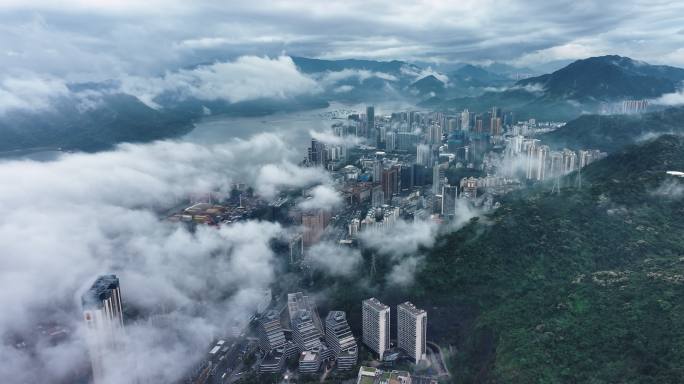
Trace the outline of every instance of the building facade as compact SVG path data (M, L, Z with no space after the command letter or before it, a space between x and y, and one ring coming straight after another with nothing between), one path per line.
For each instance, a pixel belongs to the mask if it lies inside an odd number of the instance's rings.
M97 384L103 382L108 370L114 367L107 367L107 356L110 352L123 346L123 311L119 281L116 275L103 275L98 277L92 285L82 296L82 308L87 330L87 341L93 372L93 382Z
M426 343L427 315L426 311L416 308L411 302L406 302L397 306L398 319L397 334L398 347L403 350L416 362L426 359Z
M349 370L355 366L358 358L358 350L356 341L347 322L345 312L341 311L331 311L326 318L325 329L326 327L326 341L328 345L332 350L337 363L338 370Z
M382 303L375 298L370 298L362 302L362 327L363 332L362 337L363 343L378 354L381 360L385 352L390 346L390 307Z

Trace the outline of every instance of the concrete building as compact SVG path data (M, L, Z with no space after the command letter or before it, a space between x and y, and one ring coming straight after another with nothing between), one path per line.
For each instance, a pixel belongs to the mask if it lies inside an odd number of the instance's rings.
M285 346L286 341L283 329L280 322L280 317L278 312L274 310L269 310L258 319L259 346L263 352L267 353L271 351Z
M430 125L429 130L429 134L427 140L429 145L440 145L442 141L442 126L438 123L434 123Z
M290 318L293 340L297 347L299 352L299 372L306 374L314 373L318 371L322 362L326 359L333 357L332 352L326 345L322 343L322 325L312 301L301 292L288 294L288 311Z
M374 106L367 106L366 111L367 137L370 143L376 144L376 138L375 121Z
M444 185L442 189L442 206L441 213L444 218L454 218L456 211L456 203L458 192L458 186Z
M119 281L116 275L100 275L92 285L82 296L82 308L87 330L87 341L93 372L93 382L97 384L103 382L108 370L118 368L107 365L107 356L110 352L123 346L123 312Z
M326 318L326 341L328 345L332 350L337 363L338 370L349 370L356 364L358 356L358 350L356 341L347 322L345 312L341 311L331 311Z
M433 164L432 147L429 145L422 144L417 146L416 164L424 166L430 166Z
M446 170L444 166L440 164L435 164L432 169L433 171L433 183L432 190L433 194L437 195L442 192L442 187L444 183L445 174Z
M370 298L362 302L362 339L363 343L378 354L380 359L382 359L386 350L390 347L390 307L383 304L375 298Z
M288 244L289 248L290 264L293 265L298 265L301 261L304 255L304 246L303 235L300 233L295 233L289 240Z
M325 150L325 145L317 140L312 138L311 145L308 150L307 162L309 166L324 166L326 153Z
M397 331L398 347L403 350L416 362L426 359L426 343L427 315L426 311L416 308L411 302L406 302L397 306L398 320Z
M382 207L385 203L385 196L382 185L377 185L372 188L371 206L374 208Z
M304 227L303 238L303 246L306 250L313 244L317 243L330 222L331 216L330 211L323 209L316 209L302 214L302 226Z
M470 114L469 112L466 108L461 114L460 119L461 117L461 130L465 131L469 131L470 129Z

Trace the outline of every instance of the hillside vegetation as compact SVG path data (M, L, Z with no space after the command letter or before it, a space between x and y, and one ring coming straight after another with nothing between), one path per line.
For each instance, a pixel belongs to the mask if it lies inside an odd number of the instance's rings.
M595 148L609 152L613 152L637 141L647 139L665 133L671 133L680 134L684 133L684 107L679 107L638 115L614 115L610 116L594 115L585 115L569 122L564 126L555 131L545 134L541 137L542 141L558 148L566 147L575 148Z
M458 352L451 359L455 382L539 383L677 383L684 374L684 182L666 174L667 170L684 169L684 139L669 135L622 151L589 166L582 172L583 189L576 189L576 174L564 179L566 186L560 194L552 194L548 185L508 196L500 209L446 237L430 252L413 288L419 292L416 301L430 309L431 336L444 344L456 345Z

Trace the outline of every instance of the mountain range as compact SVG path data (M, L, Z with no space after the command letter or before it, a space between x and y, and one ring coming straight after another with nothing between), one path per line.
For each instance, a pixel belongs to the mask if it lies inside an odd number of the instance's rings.
M514 112L518 119L531 117L547 120L570 120L584 114L598 111L602 105L619 102L625 99L651 99L678 90L684 78L684 69L646 63L619 56L604 56L579 60L549 74L514 81L512 75L516 68L496 63L489 66L459 65L447 73L439 73L432 69L401 61L347 60L328 60L291 57L300 72L320 84L322 92L289 98L261 99L232 103L220 100L208 101L186 97L180 98L167 93L158 96L154 101L160 108L155 108L133 96L116 89L112 82L68 85L73 91L103 93L97 102L84 105L80 97L61 97L54 101L52 109L33 111L5 111L0 117L0 154L33 148L61 148L91 151L105 149L119 142L142 142L180 135L192 129L194 120L200 119L207 113L240 116L257 116L276 112L326 107L328 100L355 103L400 100L419 102L422 107L457 112L466 108L476 111L483 111L495 106Z
M472 97L460 97L451 99L433 98L425 101L421 104L426 107L455 110L467 108L474 110L485 110L494 105L516 112L520 118L534 117L549 120L556 119L569 120L585 113L598 112L602 106L618 103L624 100L641 100L658 98L664 94L673 93L680 89L684 80L684 69L668 66L654 65L624 57L611 55L578 60L552 73L520 80L511 86L498 91L488 92Z
M554 131L541 135L540 139L545 143L558 149L567 147L576 149L583 148L594 148L611 153L620 150L628 145L664 134L673 134L684 135L684 107L674 107L644 114L602 115L584 115L567 123L563 126Z

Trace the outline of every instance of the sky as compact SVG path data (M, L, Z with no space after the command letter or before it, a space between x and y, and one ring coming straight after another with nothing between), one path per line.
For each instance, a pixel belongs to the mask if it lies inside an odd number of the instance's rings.
M388 60L395 59L427 63L475 62L485 64L496 60L524 67L560 60L569 60L604 54L619 54L650 62L684 66L684 2L654 0L596 1L502 1L479 0L443 1L378 1L374 0L320 1L293 0L272 2L235 0L229 2L185 1L78 0L50 1L0 0L0 66L7 72L17 74L28 72L72 81L99 80L119 77L123 75L142 76L161 75L187 66L250 55L275 57L285 54L329 59L362 58Z

